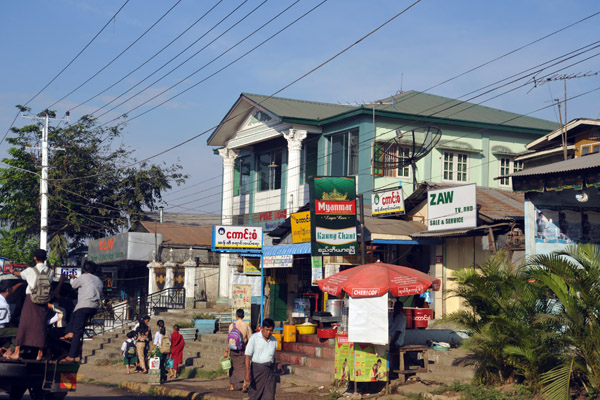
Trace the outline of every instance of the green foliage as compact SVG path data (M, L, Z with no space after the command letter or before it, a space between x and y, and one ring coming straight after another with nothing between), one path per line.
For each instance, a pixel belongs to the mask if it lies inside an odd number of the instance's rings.
M504 253L500 252L490 258L485 264L475 267L464 268L456 272L458 287L452 294L462 298L467 305L467 309L449 315L448 319L460 324L471 332L473 336L463 344L475 354L476 380L485 384L499 384L517 381L525 381L534 388L540 389L540 374L553 366L556 361L559 344L556 333L557 325L555 321L538 318L540 313L545 311L545 302L539 300L545 296L545 290L528 282L524 268L515 266L509 261Z
M21 233L18 228L12 231L4 230L0 230L0 255L19 264L24 264L33 265L33 255L35 251L39 246L39 241Z
M193 315L192 319L209 320L213 320L217 318L212 314L206 313L199 313Z
M528 387L520 385L511 386L511 390L500 391L492 387L487 386L459 383L461 382L455 382L452 384L443 386L431 392L434 394L440 395L450 393L460 393L460 400L530 400L534 398L534 393Z
M187 176L181 173L179 165L157 165L144 162L137 164L133 151L118 143L122 130L121 126L103 127L90 117L85 116L72 124L49 128L48 138L51 151L49 155L49 240L62 241L55 236L68 238L72 249L90 239L99 238L118 233L141 218L142 210L156 210L162 201L162 193L176 184L184 182ZM14 136L7 139L10 144L9 157L2 160L8 167L0 169L0 222L7 225L15 241L26 242L39 235L40 220L39 199L39 182L41 167L36 148L40 145L41 123L11 129ZM4 256L11 248L2 246L0 254ZM54 258L60 260L64 256L59 252Z
M544 383L553 388L560 385L569 385L571 380L567 378L574 378L592 392L600 392L600 247L596 245L584 244L568 247L561 251L548 255L538 255L529 260L532 276L539 281L540 286L547 287L555 298L553 302L554 308L547 314L547 318L558 320L561 326L560 333L566 342L563 354L563 364L545 375ZM563 376L569 371L573 371L567 377Z
M179 321L174 323L174 325L178 325L180 329L189 328L193 328L195 327L194 322L190 320L191 321Z

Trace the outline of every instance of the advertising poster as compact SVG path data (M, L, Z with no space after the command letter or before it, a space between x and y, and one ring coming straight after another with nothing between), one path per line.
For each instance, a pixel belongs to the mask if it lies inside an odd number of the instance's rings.
M311 278L312 286L318 286L318 281L323 279L323 258L321 257L313 257L315 256L311 257Z
M244 310L244 322L250 324L251 318L251 306L252 286L244 284L232 284L232 321L236 321L236 311L240 308Z
M548 208L540 208L536 210L536 243L557 243L560 231L558 225L559 212Z
M398 188L398 189L372 193L371 198L372 216L388 216L401 214L405 213L402 188Z
M581 214L579 211L563 209L559 211L558 216L558 224L560 232L560 235L558 239L558 243L570 244L578 241L581 236Z
M428 231L435 231L468 228L477 226L477 215L476 184L470 184L449 188L432 190L428 190Z
M581 218L581 241L587 243L600 243L600 213L595 211L583 211Z
M244 257L243 262L243 273L246 275L261 275L260 264L260 258L250 258Z
M354 177L315 177L310 187L311 191L311 199L310 203L311 213L311 248L313 256L340 255L355 255L357 251L356 206L356 183Z
M212 233L212 242L211 251L228 251L239 252L243 251L252 252L259 252L262 248L263 239L262 228L260 227L248 226L220 226L214 225Z
M292 213L290 219L291 223L292 241L294 244L299 243L306 243L310 242L311 238L310 217L310 211L304 211L306 212Z
M386 346L367 343L354 343L355 375L357 382L365 382L386 381L388 376L387 363L387 353Z
M348 381L354 374L353 365L354 363L353 344L348 341L348 335L338 334L335 339L335 368L334 379L344 381Z

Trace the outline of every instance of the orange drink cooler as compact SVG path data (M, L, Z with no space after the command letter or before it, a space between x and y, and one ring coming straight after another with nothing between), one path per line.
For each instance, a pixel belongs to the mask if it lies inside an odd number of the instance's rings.
M406 327L407 329L411 329L414 327L413 322L413 309L411 308L404 308L403 311L406 317Z
M296 340L297 330L295 325L284 325L283 330L283 338L284 342L296 342Z

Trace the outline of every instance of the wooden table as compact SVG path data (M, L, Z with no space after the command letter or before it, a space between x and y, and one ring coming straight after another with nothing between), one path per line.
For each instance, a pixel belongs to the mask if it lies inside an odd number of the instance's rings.
M404 383L406 380L406 375L419 372L429 372L428 367L428 347L423 345L406 345L398 348L399 354L399 369L392 372L398 373L399 377ZM407 352L414 352L421 353L424 363L424 367L419 366L415 369L410 369L410 365L405 365L405 361L404 357Z

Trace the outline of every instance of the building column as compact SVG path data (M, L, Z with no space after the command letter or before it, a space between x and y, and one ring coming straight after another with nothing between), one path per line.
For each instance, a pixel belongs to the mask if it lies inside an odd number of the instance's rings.
M223 159L223 174L222 197L222 225L232 225L233 221L233 201L234 179L234 172L235 160L240 152L236 150L224 148L218 150L220 155ZM222 252L219 257L219 282L218 303L229 303L230 291L230 283L229 256Z
M287 179L287 186L286 207L288 216L297 210L303 205L299 190L300 184L300 176L302 168L301 161L302 142L307 136L307 131L305 130L290 129L287 133L283 131L283 135L288 143L288 156Z
M150 294L154 293L158 291L156 280L155 268L161 266L159 265L161 264L156 261L156 254L153 250L153 261L152 261L146 265L149 271L148 280L148 294Z
M169 261L164 264L165 268L165 289L172 288L174 287L174 268L176 265L173 261L173 249L169 249Z
M195 308L196 280L196 262L192 259L193 251L191 247L188 252L189 256L187 260L183 264L184 269L185 273L184 287L185 291L185 308Z

